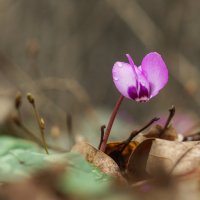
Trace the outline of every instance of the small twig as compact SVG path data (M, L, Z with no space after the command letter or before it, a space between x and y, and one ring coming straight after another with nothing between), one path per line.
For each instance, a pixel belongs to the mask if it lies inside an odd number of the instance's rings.
M168 128L169 124L171 121L175 114L175 107L173 104L172 106L169 110L169 115L164 127L164 130Z
M102 144L105 131L106 126L104 125L102 125L101 128L101 136L99 144L98 149L100 149L101 145Z
M35 101L33 96L31 95L33 94L27 93L27 98L30 104L32 105L34 112L38 125L41 135L43 143L43 146L47 154L49 154L48 151L48 149L44 135L44 131L45 125L43 118L40 117L35 105Z
M22 96L20 92L19 91L16 95L15 100L15 107L18 111L20 107L21 107L22 103Z
M22 120L21 111L20 109L22 104L22 96L20 92L19 91L16 95L15 100L15 107L17 112L17 116L13 116L12 119L17 126L23 130L21 131L23 131L30 137L27 137L41 146L43 147L43 142L40 142L42 141L24 125ZM61 148L50 145L48 145L48 149L49 148L56 151L64 152L67 151Z
M19 91L16 95L15 100L15 109L17 110L18 116L20 119L21 121L21 114L20 110L22 103L22 96L20 92Z
M170 123L175 114L175 107L173 104L172 106L169 110L169 115L164 127L162 131L160 132L159 137L160 138L161 138L163 134L164 134Z
M122 153L126 147L132 140L133 138L141 132L143 131L150 126L155 122L159 120L161 118L154 117L156 118L154 118L148 123L143 127L141 129L132 131L132 132L127 140L126 140L122 143L124 144L121 150L119 151Z
M43 143L44 143L45 150L47 154L49 154L48 151L48 147L46 142L45 139L44 135L45 123L43 118L40 118L40 122L39 126L40 124L40 129Z
M35 142L42 147L43 147L43 142L33 133L24 125L20 118L19 118L15 116L12 119L17 126L22 129L22 131L26 133L29 137L28 137L30 140ZM48 144L47 146L49 146L47 147L53 150L62 152L66 152L66 150L59 147L53 146Z

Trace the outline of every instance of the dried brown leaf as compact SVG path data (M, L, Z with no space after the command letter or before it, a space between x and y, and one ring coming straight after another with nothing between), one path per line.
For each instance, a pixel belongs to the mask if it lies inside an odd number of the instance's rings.
M160 139L146 139L138 145L131 155L128 162L127 173L131 181L136 181L141 180L150 176L157 177L166 174L180 175L191 171L198 167L200 163L200 142L185 142L171 141Z
M109 175L119 178L119 179L124 181L124 179L121 174L120 171L119 167L113 159L101 151L96 149L96 148L89 144L83 141L74 145L71 150L73 152L79 153L84 156L87 161L91 163L97 167L103 172Z
M157 173L158 169L158 168L162 167L165 171L171 173L175 175L182 174L186 173L193 170L200 165L200 142L186 142L170 141L159 139L155 139L152 144L151 148L147 162L146 170L152 175Z
M148 175L146 172L146 165L151 147L152 143L153 143L154 139L147 139L145 140L139 144L135 150L136 151L133 151L129 159L127 167L127 175L130 181L136 181L144 179L148 177Z
M164 130L163 131L163 127L157 124L158 125L153 126L150 131L146 134L145 133L145 137L150 138L157 138L161 137L163 139L175 141L178 139L178 135L176 129L171 126L170 126ZM160 137L160 134L164 131L164 132Z

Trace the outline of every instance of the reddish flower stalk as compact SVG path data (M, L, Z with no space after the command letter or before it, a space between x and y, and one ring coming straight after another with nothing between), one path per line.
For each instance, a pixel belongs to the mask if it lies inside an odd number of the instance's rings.
M103 152L105 152L106 147L107 143L112 127L113 124L116 116L118 112L120 106L124 98L125 97L121 95L116 104L113 111L108 124L104 135L103 140L101 144L100 149Z

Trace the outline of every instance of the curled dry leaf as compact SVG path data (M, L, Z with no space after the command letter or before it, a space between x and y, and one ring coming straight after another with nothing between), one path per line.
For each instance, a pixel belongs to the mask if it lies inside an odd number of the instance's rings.
M183 137L182 138L180 134L177 134L176 130L172 126L168 126L170 127L164 129L161 125L156 125L151 128L151 130L146 134L140 133L135 136L131 142L127 143L125 142L127 141L121 142L115 142L109 143L107 144L105 153L111 157L117 163L123 173L126 170L128 161L132 153L134 152L138 145L146 140L149 140L140 146L134 155L134 159L138 160L138 157L143 162L145 161L143 160L148 158L145 155L144 157L138 156L138 152L142 151L143 156L144 154L146 155L146 152L149 152L151 145L148 145L148 150L146 144L150 144L151 139L159 138L161 134L162 139L174 141L182 141ZM140 171L141 172L144 167L143 168L144 165L139 167ZM137 176L139 175L140 178L141 174L137 170ZM133 166L136 167L137 169L137 166ZM135 156L137 157L136 159Z
M127 176L131 182L134 181L134 182L137 181L142 180L148 178L148 175L146 171L146 166L148 158L152 143L153 143L154 139L147 139L145 140L139 144L135 150L136 151L133 151L128 161L127 168Z
M148 133L145 134L143 133L138 134L134 139L133 137L133 140L139 143L141 143L147 139L157 138L160 138L160 137L159 137L161 132L163 131L163 127L157 124L158 125L153 126ZM163 132L165 133L161 136L161 139L163 139L173 141L183 141L183 135L177 133L176 129L172 126L170 126Z
M118 166L114 160L110 157L104 153L102 151L98 150L91 145L87 143L82 141L74 145L71 150L73 152L79 153L84 156L87 161L91 163L97 167L103 172L107 174L118 178L123 181L124 181L124 179L121 174Z
M157 171L158 167L162 166L164 170L175 175L178 175L186 173L193 170L200 165L200 142L184 142L170 141L158 139L157 139L153 141L149 155L147 162L146 170L151 174L153 175L153 174L157 173Z
M193 170L200 165L200 142L185 142L171 141L160 139L151 139L147 139L140 143L137 147L132 153L129 159L127 167L127 174L131 182L132 181L136 181L141 180L150 176L155 176L160 175L164 173L176 175L180 175L188 172Z
M176 141L178 140L178 136L177 132L175 128L172 127L174 126L170 126L164 130L165 129L161 126L157 124L158 125L153 126L150 131L146 134L145 133L145 137L150 138L157 138L161 137L163 139L167 140ZM163 131L163 135L162 133Z

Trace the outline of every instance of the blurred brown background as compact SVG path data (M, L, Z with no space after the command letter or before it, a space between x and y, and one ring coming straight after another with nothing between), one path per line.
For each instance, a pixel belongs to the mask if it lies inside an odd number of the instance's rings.
M114 61L126 61L125 53L130 53L138 66L144 55L151 51L157 51L161 53L166 62L170 72L169 83L159 95L146 104L139 104L129 100L123 102L122 110L127 113L138 123L146 121L153 117L163 113L167 116L167 110L173 103L176 107L178 113L189 113L198 118L200 111L200 90L199 86L200 44L200 2L196 0L102 0L5 0L0 0L0 94L2 98L14 98L16 91L29 92L33 93L36 98L41 114L47 117L47 122L53 124L59 123L64 124L66 113L71 113L76 117L82 115L85 111L95 121L94 115L97 109L102 107L112 109L119 95L112 82L111 71ZM105 124L108 118L104 118Z

